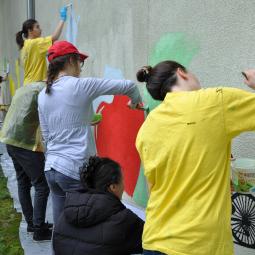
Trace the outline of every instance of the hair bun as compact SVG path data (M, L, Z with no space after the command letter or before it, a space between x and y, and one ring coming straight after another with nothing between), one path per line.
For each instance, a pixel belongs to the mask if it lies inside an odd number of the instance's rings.
M147 82L150 76L152 68L151 66L146 66L142 67L137 73L136 76L138 81L141 82Z

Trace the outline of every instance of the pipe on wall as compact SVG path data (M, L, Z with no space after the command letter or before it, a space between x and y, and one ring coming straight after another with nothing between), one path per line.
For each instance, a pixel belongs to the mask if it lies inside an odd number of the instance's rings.
M27 0L27 19L35 19L35 0Z

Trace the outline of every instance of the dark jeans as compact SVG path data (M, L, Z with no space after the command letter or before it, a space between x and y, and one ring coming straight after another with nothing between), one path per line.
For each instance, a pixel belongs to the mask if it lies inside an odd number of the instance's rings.
M43 152L35 152L21 148L10 145L7 145L7 151L9 155L12 159L16 173L17 180L18 186L18 194L23 213L26 221L29 224L33 223L35 226L39 226L45 222L45 217L48 197L49 195L49 188L44 174L44 170L45 158ZM31 188L33 185L35 190L34 201L34 207L32 206L31 193Z
M144 250L143 255L164 255L166 254L156 251L154 251Z
M52 194L53 219L55 225L60 215L63 212L64 208L64 204L66 196L66 192L71 191L77 190L82 188L81 182L72 178L69 177L57 171L52 168L50 171L45 171L46 178Z

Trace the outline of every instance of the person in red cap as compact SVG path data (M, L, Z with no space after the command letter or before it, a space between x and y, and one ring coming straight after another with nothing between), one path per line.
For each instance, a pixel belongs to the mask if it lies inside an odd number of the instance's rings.
M80 177L80 169L90 156L94 156L96 151L90 124L91 117L93 116L92 101L96 98L102 95L128 95L131 99L131 108L137 107L142 101L138 88L133 81L127 80L111 80L95 78L80 78L81 67L88 55L79 52L77 48L69 42L63 41L57 41L48 51L48 58L49 62L47 82L47 87L41 91L38 97L38 108L40 123L42 134L46 147L46 152L45 175L52 193L53 207L53 219L55 224L64 208L64 203L67 191L81 188Z

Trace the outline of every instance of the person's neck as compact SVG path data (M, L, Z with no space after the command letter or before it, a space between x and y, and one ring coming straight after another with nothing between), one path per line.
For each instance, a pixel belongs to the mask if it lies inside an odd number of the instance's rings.
M28 35L27 39L34 39L39 38L32 35Z
M61 73L60 71L56 78L56 80L60 78L65 76L69 76L70 74L69 73L65 71L61 71Z
M176 85L172 86L171 91L172 92L184 92L187 91L185 92L192 91L192 89L190 87L183 84L182 85L178 84L180 85Z

